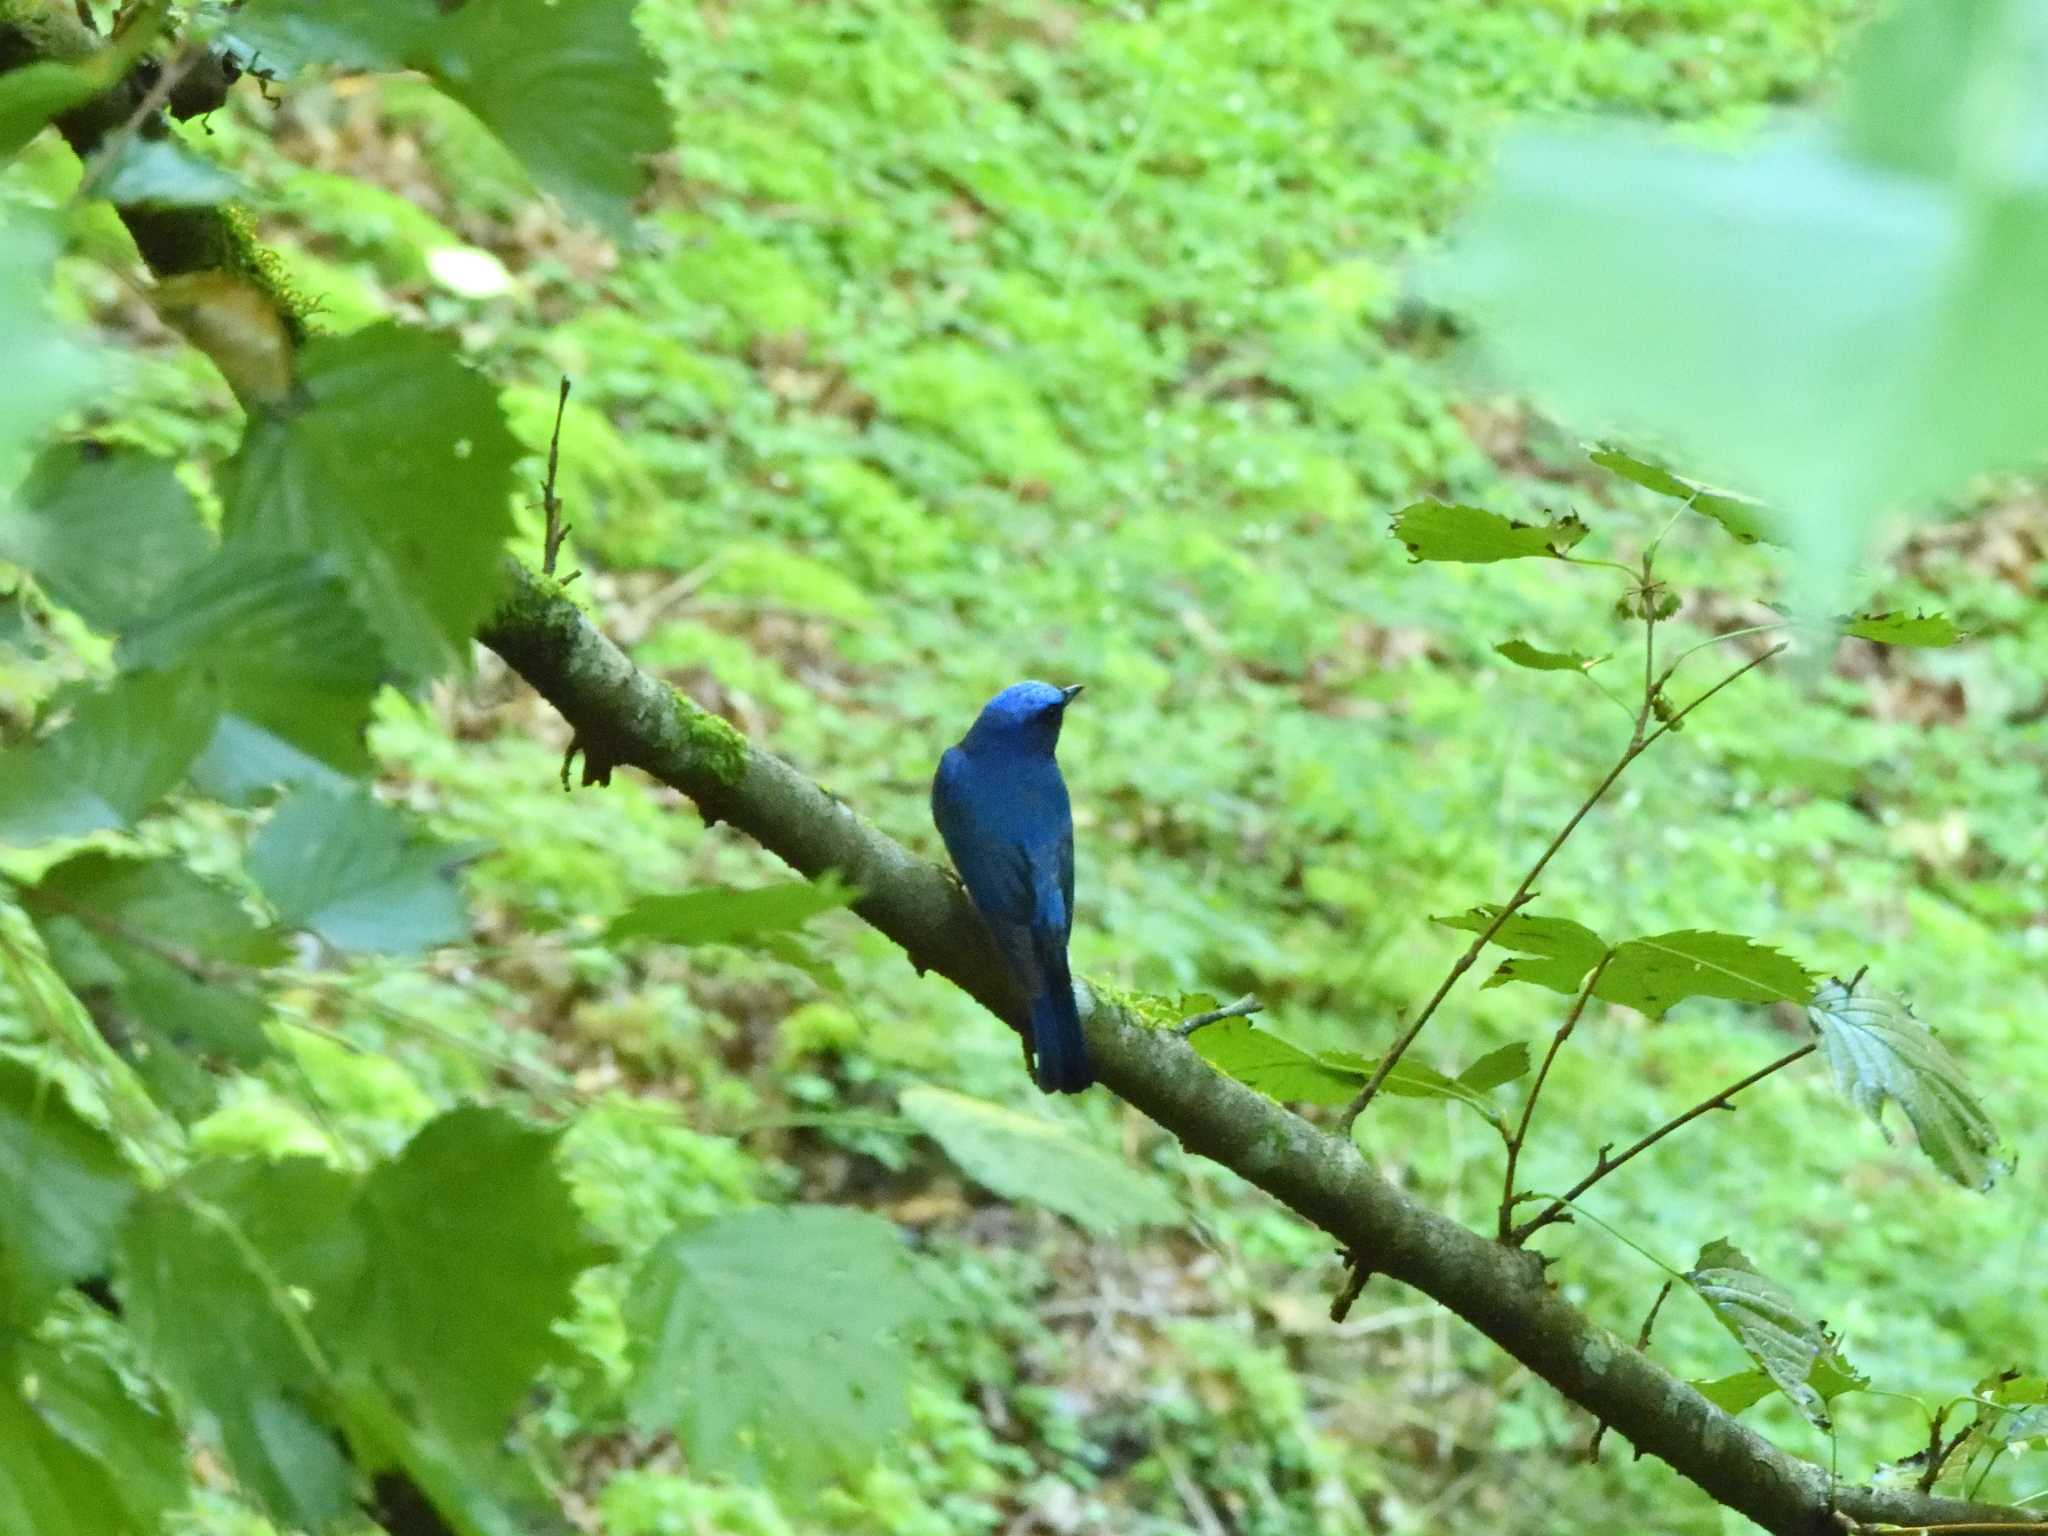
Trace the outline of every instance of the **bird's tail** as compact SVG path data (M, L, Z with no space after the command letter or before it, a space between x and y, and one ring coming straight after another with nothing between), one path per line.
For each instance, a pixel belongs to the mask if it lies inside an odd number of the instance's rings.
M1041 1090L1048 1093L1081 1092L1094 1082L1071 984L1061 967L1061 973L1031 1002L1030 1019L1036 1081Z

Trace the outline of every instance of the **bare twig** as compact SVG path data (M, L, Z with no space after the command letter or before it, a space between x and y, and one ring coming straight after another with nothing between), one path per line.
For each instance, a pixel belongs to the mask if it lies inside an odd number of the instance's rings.
M1810 1041L1725 1088L1644 1136L1618 1156L1610 1158L1603 1147L1592 1172L1536 1215L1515 1228L1507 1240L1519 1245L1543 1227L1562 1218L1566 1207L1602 1179L1650 1147L1697 1118L1715 1109L1733 1109L1733 1096L1816 1051L1818 1046Z
M1519 1156L1527 1137L1535 1106L1556 1057L1576 1026L1615 953L1609 949L1600 959L1590 973L1551 1042L1525 1100L1516 1130L1507 1140L1507 1153L1501 1201L1498 1213L1498 1237L1503 1242L1509 1241L1512 1233L1512 1214L1515 1201L1514 1186Z
M1346 1252L1344 1256L1348 1271L1345 1285L1332 1302L1330 1316L1333 1323L1342 1324L1375 1271L1361 1251L1354 1249Z
M1656 730L1646 730L1653 693L1646 694L1636 731L1618 759L1542 852L1509 899L1468 949L1457 959L1435 993L1380 1060L1374 1074L1339 1116L1338 1129L1346 1134L1357 1117L1368 1106L1398 1062L1452 988L1516 910L1532 899L1534 882L1572 834L1634 760L1713 696L1786 648L1782 644L1743 664L1668 718Z
M541 488L545 523L542 569L543 574L552 577L555 572L559 550L571 527L561 521L562 504L556 492L560 442L566 405L571 389L571 379L565 374L560 379L557 409L549 445L546 475ZM577 572L563 579L564 586L582 573Z
M1647 1350L1657 1316L1676 1283L1673 1279L1667 1278L1661 1286L1639 1330L1635 1347L1640 1351ZM1605 1420L1597 1421L1587 1448L1586 1458L1589 1462L1597 1461L1601 1445L1608 1426Z
M1213 1010L1196 1015L1184 1021L1176 1027L1176 1033L1185 1038L1203 1027L1232 1018L1247 1016L1264 1010L1264 1005L1254 994L1246 994L1233 1002Z

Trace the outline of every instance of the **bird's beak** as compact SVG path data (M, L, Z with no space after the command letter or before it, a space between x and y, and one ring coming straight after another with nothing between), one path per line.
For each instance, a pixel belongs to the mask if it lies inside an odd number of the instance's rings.
M1060 690L1062 701L1062 707L1070 703L1083 692L1085 685L1081 684L1076 684L1065 687Z

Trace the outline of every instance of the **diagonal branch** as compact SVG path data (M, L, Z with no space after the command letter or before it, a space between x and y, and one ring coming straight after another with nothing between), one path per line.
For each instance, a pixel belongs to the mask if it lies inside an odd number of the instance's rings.
M1420 1290L1472 1324L1570 1400L1765 1529L1790 1536L1841 1536L1837 1512L1859 1522L1905 1524L2028 1519L2030 1513L1933 1497L1909 1488L1831 1488L1824 1470L1779 1450L1576 1309L1545 1279L1537 1256L1498 1245L1416 1201L1382 1178L1351 1145L1211 1069L1174 1030L1148 1027L1099 1000L1091 1000L1083 1022L1099 1079L1180 1139L1184 1146L1233 1170L1368 1260L1372 1269ZM636 766L692 798L707 817L728 822L809 876L836 869L864 892L855 909L921 968L941 974L1006 1019L1018 1002L1002 963L955 881L886 836L781 759L746 743L632 664L553 584L514 566L506 601L479 637L560 711L576 732L610 761Z

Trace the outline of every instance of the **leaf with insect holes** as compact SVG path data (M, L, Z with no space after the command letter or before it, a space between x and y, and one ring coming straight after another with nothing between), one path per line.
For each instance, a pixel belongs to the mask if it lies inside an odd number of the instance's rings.
M1679 1001L1704 996L1751 1003L1804 1002L1813 995L1813 975L1802 965L1779 952L1740 935L1684 929L1620 944L1596 987L1595 997L1632 1008L1658 1019Z
M1427 501L1411 504L1396 515L1392 532L1415 560L1484 563L1521 558L1553 558L1568 552L1588 534L1587 526L1574 514L1539 525L1523 523L1478 507Z
M1835 1345L1820 1321L1807 1316L1788 1292L1755 1269L1747 1257L1723 1238L1703 1246L1694 1267L1684 1278L1773 1383L1815 1426L1826 1430L1830 1424L1824 1397L1811 1381L1818 1361Z
M1559 652L1542 649L1518 639L1496 644L1493 648L1497 654L1517 666L1532 670L1584 672L1608 658L1604 656L1595 657L1573 652Z
M1586 974L1608 949L1605 939L1573 920L1518 912L1507 919L1491 942L1519 954L1498 966L1482 987L1495 988L1513 981L1532 983L1566 995L1577 992ZM1432 923L1477 934L1486 930L1500 909L1494 905L1483 905L1457 915L1432 917Z
M1912 1125L1921 1148L1944 1175L1969 1188L1985 1190L2011 1167L2001 1153L1997 1129L1964 1083L1960 1066L1935 1036L1900 1000L1870 989L1855 990L1835 979L1821 987L1808 1006L1808 1017L1838 1089L1886 1131L1882 1111L1887 1100L1897 1102Z
M1071 1122L1012 1109L922 1083L905 1089L898 1098L901 1112L938 1143L963 1173L1003 1198L1020 1203L1042 1205L1096 1232L1107 1233L1147 1224L1174 1224L1181 1218L1174 1199L1152 1175L1078 1135Z
M1940 614L1886 612L1853 616L1843 624L1842 634L1879 644L1924 648L1940 648L1953 645L1966 636L1947 616Z
M1653 492L1685 502L1688 507L1714 519L1741 544L1782 542L1771 535L1768 508L1747 498L1713 490L1671 472L1641 457L1608 446L1590 452L1590 461Z

